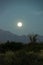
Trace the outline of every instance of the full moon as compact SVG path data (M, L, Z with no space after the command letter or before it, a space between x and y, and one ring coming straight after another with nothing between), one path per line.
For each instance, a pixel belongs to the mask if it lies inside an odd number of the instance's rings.
M22 27L23 23L22 25L22 22L18 22L17 25L18 27Z

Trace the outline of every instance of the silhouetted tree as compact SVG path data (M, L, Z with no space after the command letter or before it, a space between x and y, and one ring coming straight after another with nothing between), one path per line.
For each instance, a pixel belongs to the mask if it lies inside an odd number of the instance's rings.
M28 35L29 38L31 42L36 42L38 34L32 34Z

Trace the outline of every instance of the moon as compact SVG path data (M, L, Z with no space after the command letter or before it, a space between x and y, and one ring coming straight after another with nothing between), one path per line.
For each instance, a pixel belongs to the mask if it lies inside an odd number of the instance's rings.
M17 25L18 27L22 27L23 23L22 25L22 22L18 22Z

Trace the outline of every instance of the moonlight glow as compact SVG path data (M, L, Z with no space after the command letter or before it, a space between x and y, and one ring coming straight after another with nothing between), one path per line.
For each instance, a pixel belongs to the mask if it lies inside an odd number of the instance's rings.
M17 25L18 27L22 27L22 22L18 22Z

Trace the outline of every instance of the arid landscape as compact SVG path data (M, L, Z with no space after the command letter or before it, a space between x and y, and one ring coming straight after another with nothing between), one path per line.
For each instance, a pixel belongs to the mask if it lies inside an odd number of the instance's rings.
M43 0L0 0L0 65L43 65Z

